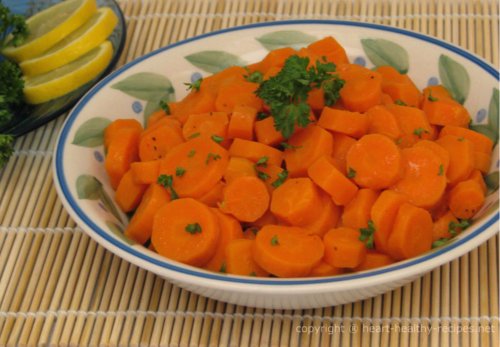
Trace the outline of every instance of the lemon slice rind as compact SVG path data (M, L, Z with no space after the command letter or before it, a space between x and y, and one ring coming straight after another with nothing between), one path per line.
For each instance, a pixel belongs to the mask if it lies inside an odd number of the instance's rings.
M112 44L108 41L106 41L76 60L57 69L51 71L44 74L31 77L25 77L24 97L26 102L30 104L40 104L62 96L71 92L98 76L109 64L112 58L113 52Z
M108 7L103 7L86 23L55 45L41 56L21 62L19 65L25 76L32 76L42 74L60 67L73 61L90 51L102 43L113 31L118 22L118 19L114 12Z
M97 10L96 0L68 0L48 8L27 19L26 21L30 34L26 42L22 45L17 47L11 46L6 47L2 52L5 56L14 61L19 62L37 57L42 54L68 35L86 22L94 15ZM64 13L65 10L71 13Z

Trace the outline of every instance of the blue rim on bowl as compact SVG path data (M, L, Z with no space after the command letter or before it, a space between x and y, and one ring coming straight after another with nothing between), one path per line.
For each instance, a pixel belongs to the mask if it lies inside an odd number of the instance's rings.
M117 75L144 60L157 54L188 43L210 37L230 32L252 28L308 24L351 26L391 32L407 36L436 45L445 50L451 51L472 62L498 81L499 77L499 72L480 58L455 46L434 38L425 35L396 28L374 24L331 20L305 20L301 21L284 21L268 23L261 23L231 28L209 33L182 41L154 51L125 65L119 70L106 77L89 92L73 109L62 129L57 142L54 164L56 187L60 196L69 208L70 215L94 237L107 247L120 255L131 255L142 265L148 265L158 270L162 269L171 274L175 273L189 277L201 278L213 284L222 282L226 285L255 285L251 289L261 288L257 290L267 291L272 287L286 286L287 290L313 285L327 285L337 283L344 283L349 281L358 285L360 280L370 280L372 284L377 282L377 276L383 274L395 274L404 271L409 275L421 274L457 256L450 253L468 242L471 247L460 251L460 255L483 242L492 235L489 231L498 222L499 216L498 210L492 213L480 223L474 231L441 248L416 258L394 264L394 265L376 270L324 278L286 279L269 279L249 278L213 273L176 263L167 259L161 260L153 258L124 243L118 241L92 221L80 207L70 192L64 170L64 153L71 127L81 111L89 100L112 80ZM422 267L413 267L410 272L408 268L418 264ZM439 263L433 262L439 257Z

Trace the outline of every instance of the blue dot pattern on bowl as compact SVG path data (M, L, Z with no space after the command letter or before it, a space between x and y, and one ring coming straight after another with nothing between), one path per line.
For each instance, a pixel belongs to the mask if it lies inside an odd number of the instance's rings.
M486 117L487 113L486 109L483 108L479 110L476 115L476 121L477 123L481 123Z
M139 113L142 112L143 108L141 103L138 101L134 101L132 104L132 108L135 113Z
M197 81L203 77L200 72L194 72L191 76L191 83L193 83Z
M427 84L429 86L438 85L439 83L439 81L437 77L430 77Z
M98 151L94 151L94 156L97 161L101 163L104 161L104 158L102 154Z
M354 64L359 65L364 67L366 66L366 62L365 58L360 56L361 57L356 57L354 60Z

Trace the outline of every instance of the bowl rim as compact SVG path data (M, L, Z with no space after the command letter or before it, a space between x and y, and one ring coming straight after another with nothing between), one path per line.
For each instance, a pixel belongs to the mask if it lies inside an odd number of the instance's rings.
M498 230L499 210L493 211L480 222L470 234L436 250L411 259L378 269L330 277L316 278L297 278L287 279L267 278L263 279L214 273L167 259L158 260L114 238L92 221L78 205L69 190L63 167L63 155L69 132L76 118L90 99L118 75L150 57L191 42L230 32L263 27L275 27L306 24L318 25L351 26L395 33L431 43L454 53L474 63L498 81L500 72L480 57L457 46L427 35L399 28L384 25L340 20L288 20L273 22L264 22L232 27L207 33L180 41L155 50L126 64L104 78L85 94L70 113L62 127L55 145L55 156L53 162L54 181L59 196L70 215L84 231L104 247L123 258L141 267L178 282L200 285L199 280L203 280L203 286L220 290L221 283L229 290L245 292L277 294L284 293L310 293L328 290L347 290L366 285L368 279L371 286L406 277L420 275L469 251L491 237Z

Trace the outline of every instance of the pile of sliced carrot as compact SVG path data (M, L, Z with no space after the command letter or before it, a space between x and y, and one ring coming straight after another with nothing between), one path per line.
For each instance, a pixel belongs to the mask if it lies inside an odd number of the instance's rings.
M429 86L421 92L409 78L388 65L372 70L350 63L344 50L332 37L326 37L299 51L289 48L273 50L261 62L245 67L231 67L202 80L199 89L192 90L184 99L169 104L169 115L164 110L153 114L145 127L135 120L115 120L105 131L106 160L105 165L112 186L116 191L115 200L125 213L134 212L125 233L129 237L168 258L212 271L241 275L286 277L327 276L376 268L417 256L430 250L435 242L449 239L461 231L484 203L486 191L483 175L489 170L493 143L489 138L468 128L470 117L468 111L451 97L443 85ZM291 55L336 63L336 75L345 81L338 102L326 107L322 89L315 89L308 95L312 122L305 128L296 127L292 136L286 140L276 128L268 107L255 93L260 84L248 80L248 75L258 72L265 80L278 73Z

